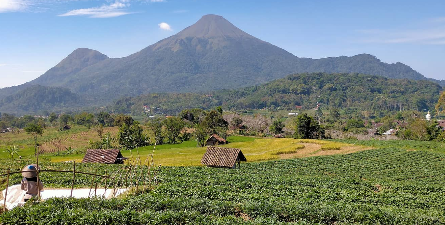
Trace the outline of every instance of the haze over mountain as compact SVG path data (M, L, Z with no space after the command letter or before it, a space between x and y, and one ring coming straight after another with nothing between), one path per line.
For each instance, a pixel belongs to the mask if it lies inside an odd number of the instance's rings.
M309 72L348 73L360 73L400 79L427 80L424 76L402 63L389 64L382 62L372 55L362 54L350 57L335 57L319 59L300 58L278 47L254 37L241 30L222 17L215 15L205 15L198 21L175 35L162 40L138 52L124 58L109 58L105 55L97 51L89 49L77 49L58 64L36 79L20 86L0 89L0 99L19 92L33 85L67 88L84 99L89 99L92 104L103 104L124 96L134 96L150 93L210 91L220 89L232 89L260 84L296 73ZM443 86L445 81L436 81Z

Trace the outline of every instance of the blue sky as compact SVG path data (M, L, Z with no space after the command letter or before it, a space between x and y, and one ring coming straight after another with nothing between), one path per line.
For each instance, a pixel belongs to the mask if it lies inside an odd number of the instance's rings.
M0 88L21 84L36 78L55 65L77 48L84 47L97 50L111 57L123 57L136 52L193 24L205 14L216 14L222 16L247 33L284 49L299 57L319 58L339 56L350 56L363 53L369 53L388 63L403 62L427 77L445 80L445 0L371 0L275 0L104 0L0 0Z

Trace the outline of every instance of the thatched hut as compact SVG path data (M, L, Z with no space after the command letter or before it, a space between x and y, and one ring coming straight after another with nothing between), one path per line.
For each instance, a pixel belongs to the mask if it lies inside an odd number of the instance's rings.
M212 134L206 141L206 146L213 146L218 145L227 144L227 141L223 138L222 138L216 134Z
M123 164L124 160L128 158L123 157L119 149L88 149L82 161L82 163L94 163L115 164Z
M236 164L238 164L238 168L240 168L240 161L246 161L246 159L240 149L232 148L227 148L208 146L206 152L203 157L201 161L201 163L210 167L236 168Z

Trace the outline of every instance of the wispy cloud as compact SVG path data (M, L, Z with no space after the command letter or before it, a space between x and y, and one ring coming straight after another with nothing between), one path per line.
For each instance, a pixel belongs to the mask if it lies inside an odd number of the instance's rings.
M392 29L394 30L386 29L373 29L361 30L357 31L363 36L361 42L372 43L399 44L403 44L407 43L412 44L424 44L441 45L445 44L445 18L434 18L425 23L422 23L422 26L414 28L399 30L401 29Z
M6 64L0 64L0 67L8 65Z
M163 30L166 30L171 31L172 30L170 25L164 22L163 22L159 24L158 23L159 28Z
M150 0L150 2L166 2L166 0Z
M108 18L131 14L132 12L127 11L124 9L130 6L129 0L117 0L113 3L108 5L103 5L99 7L72 10L66 13L59 15L60 16L86 16L92 18Z
M9 12L14 12L21 11L27 8L28 7L28 3L26 1L22 0L0 0L0 13Z

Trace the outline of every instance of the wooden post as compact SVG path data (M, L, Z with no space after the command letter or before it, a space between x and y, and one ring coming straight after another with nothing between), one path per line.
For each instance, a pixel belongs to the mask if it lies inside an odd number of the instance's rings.
M96 177L97 171L97 169L96 169L94 178L92 180L91 186L90 187L89 196L90 198L92 188L93 188Z
M75 180L75 161L73 161L73 178L71 192L71 198L73 196L73 192Z
M39 154L37 150L36 160L36 164L37 164L36 168L37 176L37 181L38 195L38 199L40 202L40 189L39 180L40 182L39 177L39 162L38 158Z
M105 187L103 196L105 199L106 195L107 187L107 182L108 178L107 171L105 171Z
M128 180L128 173L132 172L131 171L131 166L130 166L128 171L127 172L125 179L125 187L128 188L128 182L127 184Z
M4 201L4 212L6 212L6 201L8 192L9 184L9 175L10 171L8 168L7 173L7 184L5 192Z

